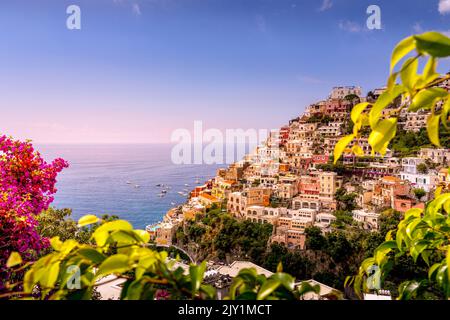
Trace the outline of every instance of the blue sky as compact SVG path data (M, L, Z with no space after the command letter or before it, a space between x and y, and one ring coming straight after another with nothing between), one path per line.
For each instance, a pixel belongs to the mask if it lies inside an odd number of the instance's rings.
M364 92L383 85L387 76L390 53L397 42L409 34L431 30L450 32L450 0L426 0L395 1L335 0L288 1L280 0L60 0L8 1L0 1L0 132L42 143L133 142L168 142L172 131L178 128L192 129L194 120L202 120L205 128L277 128L301 113L308 104L326 97L334 85L362 85ZM366 25L366 9L371 3L381 7L382 30L367 30ZM66 9L71 3L81 7L81 30L67 30L66 25ZM440 67L442 72L449 70L450 62L444 61Z

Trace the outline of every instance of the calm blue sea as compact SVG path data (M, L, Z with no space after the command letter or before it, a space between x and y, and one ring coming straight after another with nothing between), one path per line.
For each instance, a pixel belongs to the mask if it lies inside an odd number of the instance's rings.
M161 220L167 210L174 206L170 203L181 204L187 199L176 192L186 189L190 190L196 185L195 182L198 178L202 183L215 175L216 170L224 165L173 165L170 158L171 144L149 144L147 145L35 145L36 149L40 151L48 162L57 157L62 157L70 163L70 167L66 169L58 176L57 189L53 206L60 208L73 208L73 218L77 219L86 214L114 214L131 222L135 228L143 228L147 225ZM155 184L163 184L171 187L163 198L159 197L162 189Z

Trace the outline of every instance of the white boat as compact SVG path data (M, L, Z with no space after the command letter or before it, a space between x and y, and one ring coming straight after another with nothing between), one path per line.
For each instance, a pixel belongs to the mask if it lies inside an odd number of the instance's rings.
M158 196L162 198L163 197L166 195L163 193L159 194Z
M126 181L126 184L131 184L131 182L130 181Z
M171 201L171 205L174 206L177 204L173 202L172 203Z
M183 185L188 186L190 185L186 183L186 184Z
M167 193L167 190L163 190L161 191L163 194Z
M180 191L176 193L179 193L177 194L184 195L184 193Z
M140 185L135 185L135 188L140 188Z

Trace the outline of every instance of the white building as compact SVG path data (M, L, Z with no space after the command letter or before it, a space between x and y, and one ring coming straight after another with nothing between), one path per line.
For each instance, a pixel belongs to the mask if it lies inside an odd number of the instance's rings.
M402 159L402 169L399 175L402 180L406 180L410 182L414 188L421 188L428 192L435 186L438 179L437 175L433 172L425 173L418 173L417 166L425 162L425 159L421 158L409 157Z
M353 210L352 215L353 213L353 220L357 222L362 224L364 228L372 230L377 230L379 226L378 221L380 214L373 212L369 212L362 210Z
M357 86L340 86L338 87L334 87L331 92L330 97L332 99L343 99L347 96L353 94L357 95L358 97L362 97L362 91L361 87Z

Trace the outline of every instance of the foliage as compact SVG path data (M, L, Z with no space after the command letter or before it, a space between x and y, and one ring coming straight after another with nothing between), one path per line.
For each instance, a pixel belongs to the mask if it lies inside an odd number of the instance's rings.
M40 236L47 238L59 237L62 242L69 239L75 239L77 242L86 244L90 242L89 240L92 234L100 224L99 222L93 224L89 227L79 227L76 221L71 218L72 210L67 208L63 209L58 209L51 207L40 214L37 218L37 230ZM103 215L100 221L113 221L119 219L116 215ZM39 253L42 255L46 254L53 250L51 246Z
M428 273L426 277L408 279L401 283L398 289L399 294L398 299L422 298L428 292L437 292L446 298L450 297L450 283L449 279L450 261L449 257L450 245L449 241L450 223L448 216L450 209L450 193L446 193L439 196L428 204L424 210L416 208L408 210L400 222L396 231L387 233L385 241L375 251L373 256L365 260L361 265L359 272L355 277L350 279L358 293L364 290L370 289L370 282L366 281L369 275L369 271L374 265L378 267L378 279L384 280L401 258L412 258L415 267L421 263L426 263Z
M56 159L49 165L34 149L30 142L15 141L5 136L0 136L0 223L2 231L2 240L0 254L0 292L3 291L5 285L11 275L6 266L7 260L12 252L18 252L24 260L31 260L40 251L48 246L48 239L40 236L36 228L37 224L36 218L42 211L47 209L53 199L52 195L57 191L55 187L57 174L68 165L63 159Z
M426 164L425 163L421 163L417 165L417 171L422 174L427 174L428 172L428 168Z
M356 207L356 203L355 198L356 200L357 194L355 193L347 193L347 191L343 188L338 188L340 189L336 190L335 198L337 201L338 209L342 210L351 211L355 209Z
M420 199L421 199L427 194L425 190L421 188L415 188L417 189L413 189L413 192L416 198L416 199L420 201Z
M450 38L436 32L429 32L409 37L401 41L392 52L390 72L386 90L375 103L367 102L356 105L351 112L351 118L354 124L354 132L340 140L336 145L334 153L335 162L345 152L351 152L361 156L361 149L358 145L361 127L371 127L369 142L372 148L372 155L376 152L384 156L389 145L396 135L398 120L403 109L407 108L408 112L426 111L430 113L426 128L429 141L437 147L441 147L440 133L447 138L450 107L450 93L438 85L450 78L449 74L441 76L436 71L438 59L450 56ZM383 243L379 245L372 256L363 261L356 276L347 278L347 284L352 285L359 296L364 292L380 289L383 282L386 282L398 266L403 265L402 274L405 278L398 287L398 299L450 298L450 193L441 194L438 188L435 200L428 203L424 210L416 208L407 211L395 230L388 232ZM385 111L399 96L403 101L398 108ZM427 61L422 73L418 75L419 59L425 58ZM400 70L394 72L396 65L404 58L406 58ZM346 146L356 138L354 146L350 151ZM405 57L415 50L415 55L408 58ZM401 79L401 84L396 84L397 78Z
M332 121L333 119L329 115L323 114L312 114L307 120L308 123L317 123L326 124Z
M394 50L391 59L391 73L388 80L386 92L382 93L375 103L365 102L356 105L351 112L351 119L354 124L353 133L342 138L336 145L334 153L334 158L336 162L344 152L351 152L359 156L364 154L358 142L361 137L361 128L370 127L371 131L368 141L372 148L372 154L379 153L384 156L390 143L395 137L397 130L397 123L403 109L407 108L408 113L423 110L430 112L427 122L427 131L430 142L437 147L441 147L441 142L439 138L439 133L442 128L448 133L448 114L450 110L450 94L444 89L437 86L446 80L450 79L450 75L441 76L436 71L438 59L446 56L450 47L450 38L436 32L428 32L423 34L409 37L401 41ZM402 102L398 108L384 112L398 97L402 97ZM394 72L395 66L412 51L416 52L415 56L407 58L400 69ZM418 74L419 58L428 59L422 74ZM346 148L352 140L356 140L352 149ZM399 77L401 84L395 83ZM438 108L437 104L442 104L442 108Z
M175 260L168 259L166 251L159 252L148 248L149 234L143 230L135 230L126 220L117 220L102 223L91 235L92 244L83 244L71 239L62 242L59 237L52 238L50 242L54 251L36 261L26 273L22 283L23 291L13 291L8 294L9 298L64 299L91 299L97 286L108 283L106 276L113 275L124 280L122 287L120 298L124 300L171 298L172 299L216 299L215 289L210 285L203 283L206 267L206 261L198 265L191 264L187 274L182 267L175 268ZM303 284L296 288L293 276L283 273L280 266L277 273L268 278L257 274L255 269L242 269L232 283L229 299L299 299L307 292L318 292L318 288ZM8 268L22 268L22 260L18 252L13 252L8 260ZM92 216L85 216L79 220L78 225L85 226L100 222Z

